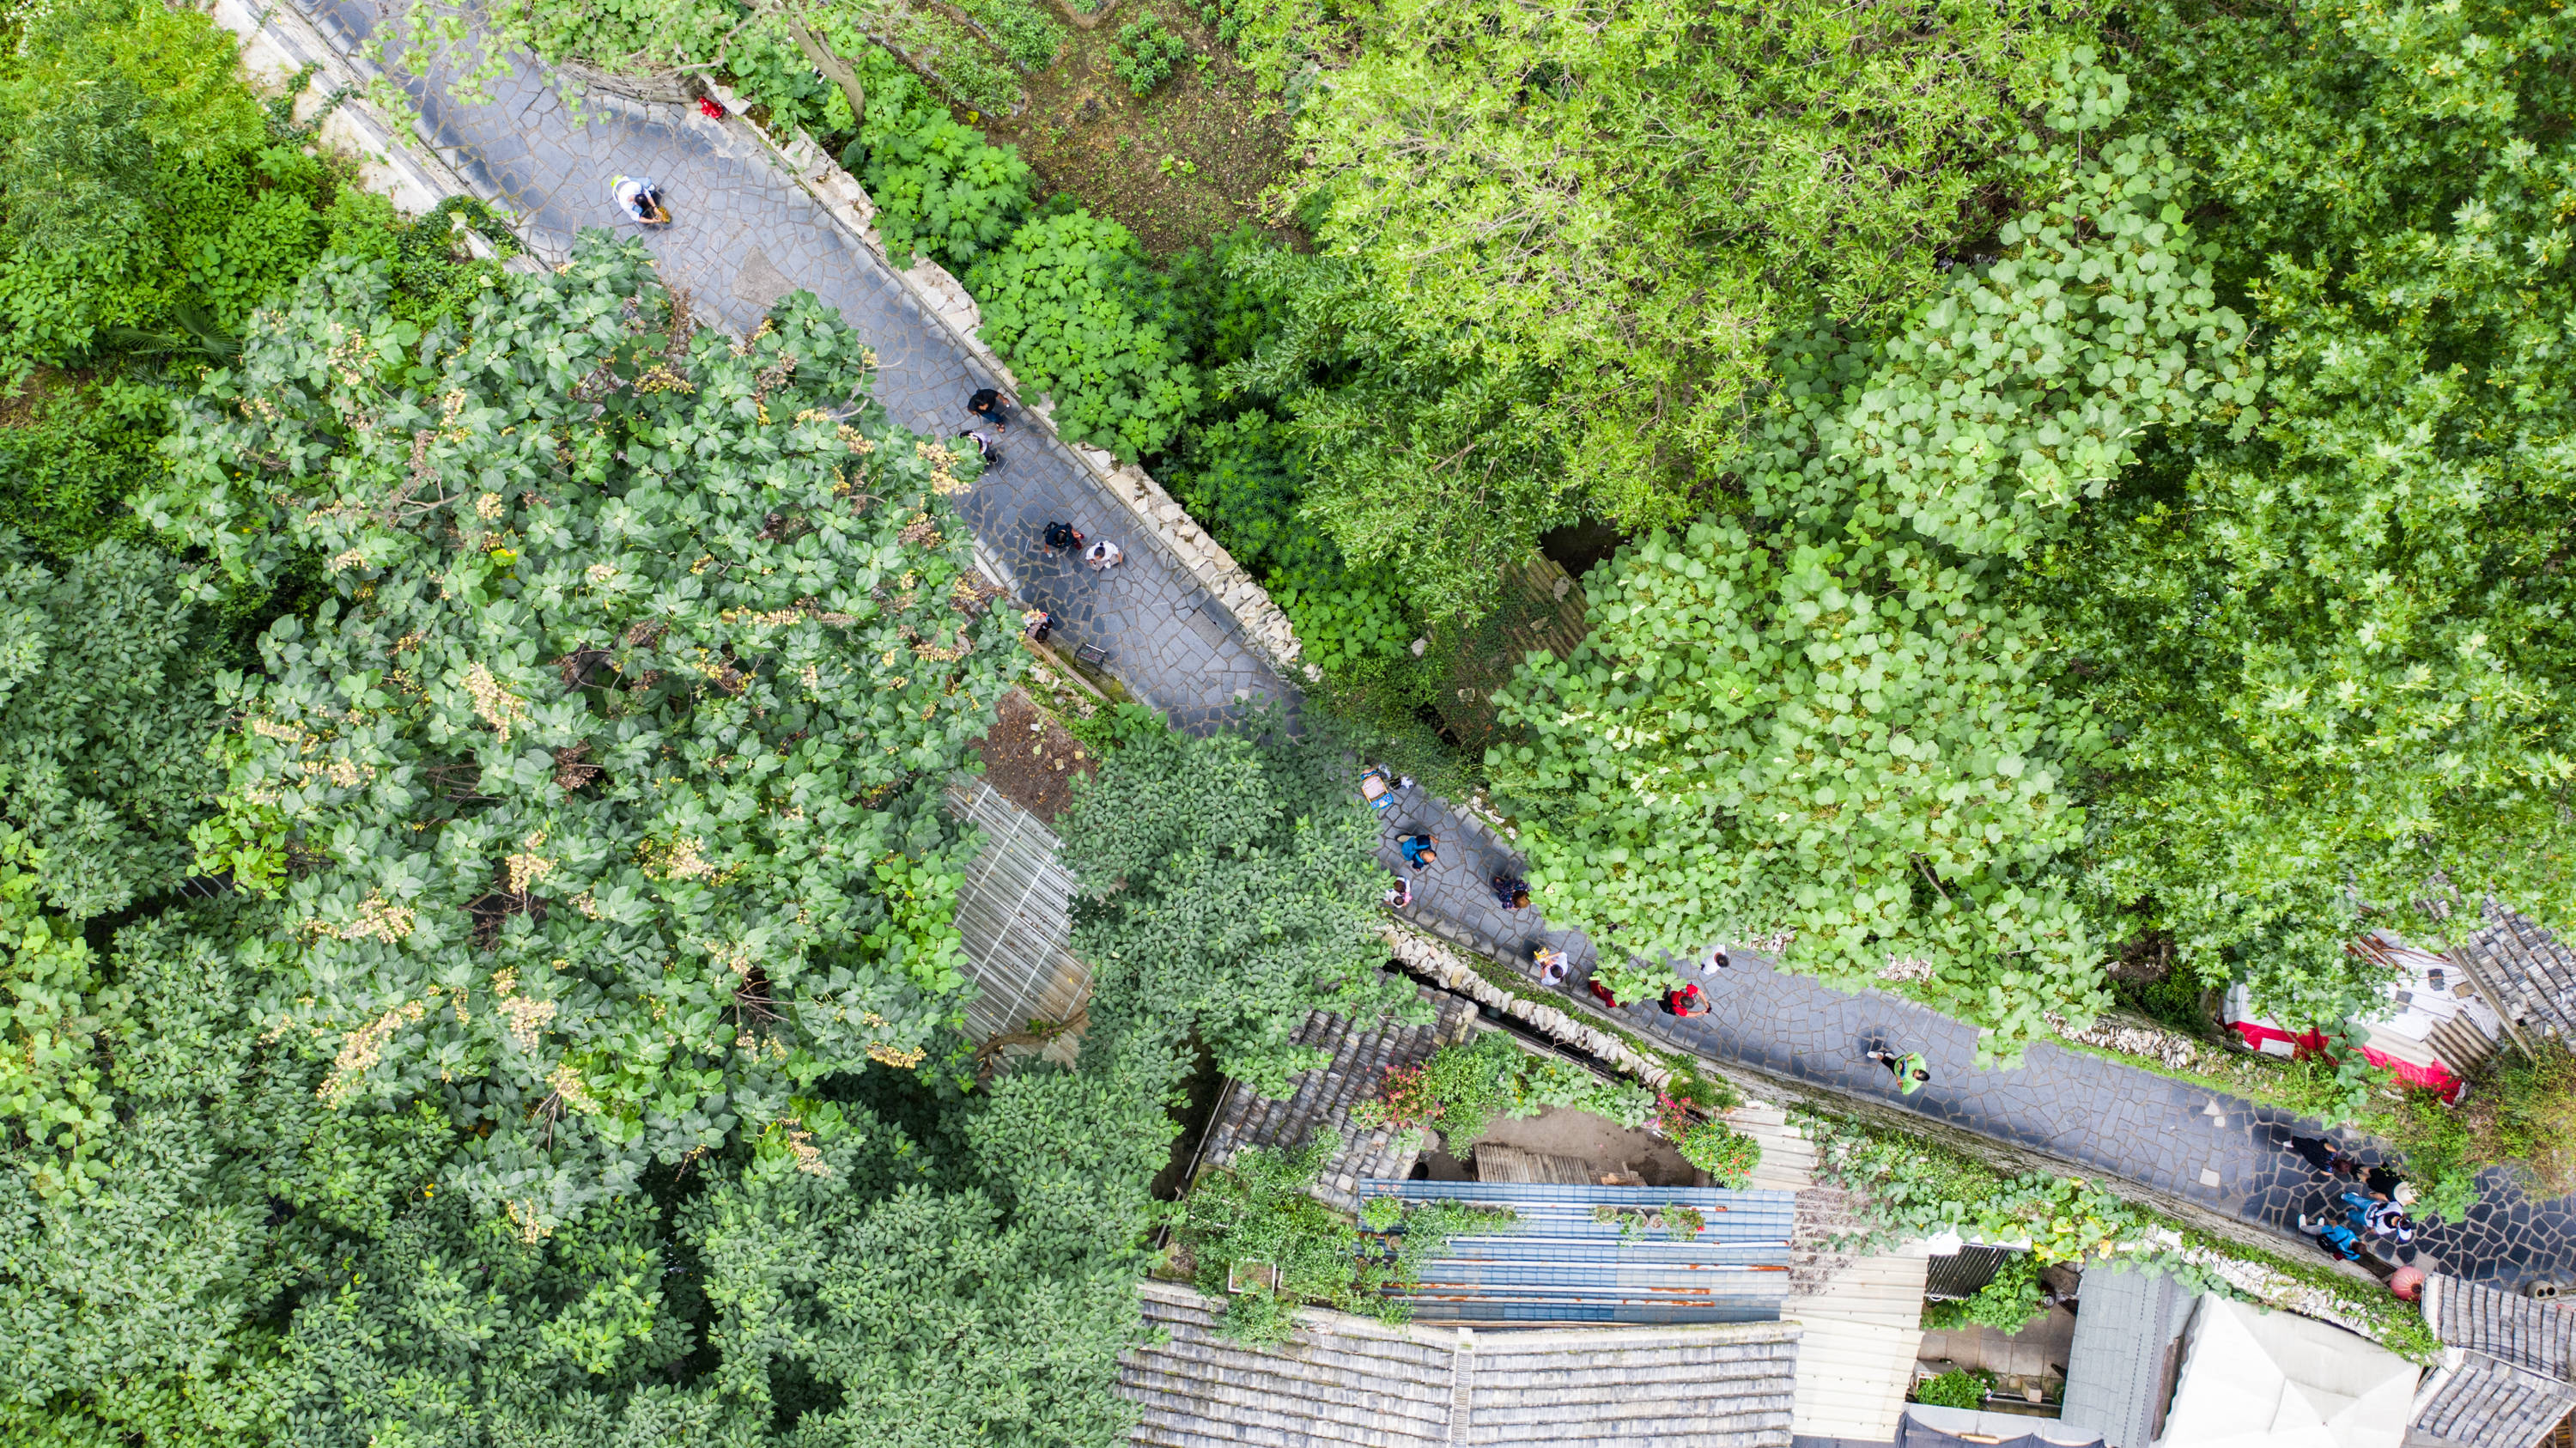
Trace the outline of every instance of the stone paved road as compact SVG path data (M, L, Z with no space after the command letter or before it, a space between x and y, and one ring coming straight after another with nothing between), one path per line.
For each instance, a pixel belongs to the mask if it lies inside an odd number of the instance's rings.
M838 226L740 121L717 123L690 109L592 95L575 109L527 63L488 83L489 102L453 100L442 70L405 84L447 158L485 197L505 201L525 217L519 232L539 258L559 261L585 226L628 231L609 194L618 173L657 179L676 220L646 239L667 280L738 333L752 329L769 307L795 289L808 289L862 333L881 359L878 395L897 422L931 437L950 437L967 425L965 396L992 381L874 255ZM1134 529L1130 512L1042 428L1025 421L1004 435L1004 463L964 499L962 511L1026 600L1057 615L1059 643L1100 645L1113 652L1109 670L1189 729L1210 729L1252 697L1292 699L1274 672L1246 644L1233 619L1155 539ZM1121 544L1126 562L1108 575L1045 553L1037 540L1046 522L1060 519ZM350 53L376 33L377 11L367 0L318 0L307 11L333 44Z
M580 227L619 225L607 185L621 171L660 180L678 220L649 241L668 279L739 331L792 289L810 289L864 334L882 359L881 396L898 422L935 437L962 427L964 394L988 380L870 252L850 239L748 133L679 108L590 100L584 122L525 65L490 83L491 103L456 104L437 73L408 83L446 154L479 190L511 201L528 218L522 232L540 256L563 256ZM2284 1114L2091 1056L2039 1045L2017 1071L1974 1071L1972 1028L1889 996L1843 994L1748 957L1715 984L1716 1011L1681 1023L1647 1006L1629 1007L1630 1024L1679 1048L1755 1064L1851 1093L1893 1097L1887 1076L1859 1055L1869 1037L1883 1034L1929 1056L1937 1079L1904 1105L1979 1132L2179 1193L2276 1228L2318 1197L2297 1160L2280 1151ZM1027 424L1006 438L1007 462L966 498L966 515L1030 601L1057 613L1065 636L1112 649L1113 671L1187 730L1210 730L1248 698L1297 698L1245 645L1230 618L1063 448ZM1395 834L1428 826L1448 848L1417 883L1416 915L1446 923L1497 954L1522 953L1535 936L1563 945L1588 970L1591 944L1495 905L1483 881L1512 855L1439 801L1414 797L1391 818L1381 855L1396 870ZM2536 1204L2494 1181L2469 1221L2428 1232L2424 1248L2454 1271L2499 1282L2576 1276L2576 1217L2567 1201ZM1129 562L1107 579L1043 554L1035 539L1045 521L1060 518L1123 543ZM371 35L376 12L356 0L316 4L323 31L350 52Z
M1709 1014L1680 1021L1647 1002L1616 1012L1630 1028L1677 1048L1897 1104L1960 1127L2165 1190L2287 1233L2299 1211L2321 1211L2327 1195L2303 1163L2285 1149L2289 1134L2320 1135L2314 1121L2081 1052L2042 1043L2013 1071L1977 1071L1975 1028L1889 994L1840 992L1739 948L1716 978L1695 974L1714 999ZM1567 950L1576 970L1564 993L1599 1007L1581 987L1597 952L1580 933L1548 929L1535 910L1515 912L1497 902L1486 881L1520 863L1507 845L1438 799L1411 795L1391 813L1380 856L1391 871L1405 872L1396 837L1426 830L1440 842L1437 861L1415 878L1415 918L1456 932L1489 955L1527 961L1538 940ZM2466 1221L2427 1228L2409 1260L2498 1284L2576 1279L2576 1198L2534 1204L2499 1171L2482 1178L2485 1194ZM1927 1056L1935 1078L1912 1098L1899 1097L1887 1072L1862 1055L1878 1037ZM2352 1145L2370 1161L2377 1149L2356 1138Z

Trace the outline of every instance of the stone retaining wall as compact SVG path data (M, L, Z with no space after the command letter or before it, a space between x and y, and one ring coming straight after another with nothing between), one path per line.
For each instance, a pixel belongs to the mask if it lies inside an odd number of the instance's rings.
M1149 474L1101 449L1065 439L1067 448L1143 529L1158 538L1235 620L1249 646L1285 678L1316 682L1321 672L1299 663L1301 648L1288 618L1267 593ZM704 89L734 117L730 122L758 136L803 188L825 203L825 211L873 253L886 258L886 248L872 225L875 207L863 188L803 131L784 142L740 116L743 100L721 84L709 82ZM963 348L1016 393L1020 386L1008 366L980 337L981 311L957 278L926 256L894 275ZM1024 408L1052 429L1050 401L1024 397Z

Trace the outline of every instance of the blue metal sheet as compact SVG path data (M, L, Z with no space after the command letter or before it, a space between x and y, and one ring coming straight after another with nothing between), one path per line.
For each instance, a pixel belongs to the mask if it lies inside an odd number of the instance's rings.
M1517 1229L1452 1239L1444 1256L1426 1265L1417 1291L1405 1296L1416 1317L1424 1320L1537 1324L1553 1322L1637 1323L1775 1321L1788 1288L1788 1239L1794 1220L1794 1194L1683 1188L1632 1188L1526 1183L1429 1182L1369 1179L1359 1183L1359 1198L1392 1197L1410 1202L1447 1201L1513 1210ZM1618 1222L1595 1221L1595 1208L1658 1212L1678 1205L1700 1211L1706 1226L1689 1239L1675 1240L1666 1232L1624 1239Z

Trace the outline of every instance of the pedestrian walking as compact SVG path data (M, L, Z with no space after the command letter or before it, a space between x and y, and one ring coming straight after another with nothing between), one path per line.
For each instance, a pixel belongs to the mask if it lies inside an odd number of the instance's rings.
M1395 879L1393 887L1385 894L1383 902L1389 908L1399 910L1409 908L1413 902L1410 880L1400 876Z
M1046 525L1042 536L1045 547L1050 551L1059 553L1081 547L1085 540L1084 535L1067 522L1051 521Z
M1722 970L1730 968L1731 962L1726 946L1720 943L1711 949L1700 961L1699 968L1704 975L1713 975Z
M1566 951L1542 946L1535 951L1533 959L1542 983L1552 987L1562 984L1570 973L1570 961Z
M1023 612L1024 631L1029 639L1042 644L1046 642L1056 622L1050 611L1031 609Z
M1866 1057L1888 1069L1897 1082L1901 1095L1912 1095L1932 1078L1926 1059L1919 1053L1911 1052L1900 1054L1893 1052L1882 1041L1873 1044Z
M2302 1212L2297 1219L2297 1230L2318 1240L2320 1248L2330 1255L2349 1262L2358 1262L2362 1255L2358 1239L2350 1229L2325 1218L2312 1219Z
M1003 455L990 439L980 431L968 430L960 432L956 436L971 441L986 468L998 467L1003 461Z
M991 386L973 391L967 403L969 413L987 423L997 431L1007 430L1007 419L1004 408L1017 406L1015 401Z
M1696 983L1685 983L1664 993L1660 1006L1665 1013L1680 1018L1687 1018L1707 1014L1712 1008L1711 1000Z
M656 183L650 178L619 175L612 179L612 195L620 211L644 226L666 225L672 219L663 203Z
M1398 844L1401 855L1410 867L1417 872L1436 862L1436 836L1426 833L1399 837Z
M2328 1176L2349 1180L2359 1180L2363 1171L2359 1162L2350 1152L2330 1140L2292 1135L2288 1148L2315 1171Z
M1508 908L1518 910L1528 908L1531 902L1527 881L1504 874L1498 874L1491 877L1489 883L1498 902Z
M1113 543L1106 540L1099 540L1092 543L1084 555L1086 563L1095 571L1106 571L1119 565L1123 560L1123 552Z

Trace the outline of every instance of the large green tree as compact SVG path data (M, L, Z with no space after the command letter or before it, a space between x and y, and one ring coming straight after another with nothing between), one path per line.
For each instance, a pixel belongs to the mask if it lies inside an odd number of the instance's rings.
M2064 777L2096 746L2089 722L2051 687L2062 662L2047 619L2011 596L2014 562L2064 530L2083 499L2101 494L2148 430L2208 415L2242 428L2254 391L2241 322L2214 298L2205 250L2175 205L2185 173L2154 140L2099 131L2122 114L2125 88L2082 53L2061 64L2045 125L2058 142L2029 151L2015 169L2033 209L2003 226L1994 261L1963 272L1883 346L1856 349L1827 336L1782 348L1779 402L1738 464L1748 485L1749 516L1649 537L1591 582L1593 635L1565 661L1534 654L1499 707L1527 738L1487 754L1499 789L1531 810L1532 879L1549 913L1631 953L1692 952L1717 941L1779 940L1790 963L1840 981L1917 978L1985 1025L2004 1051L2045 1032L2044 1011L2087 1020L2100 1004L2100 946L2067 886L2065 857L2082 832Z
M240 880L285 894L269 1028L321 1040L338 1058L324 1099L361 1113L429 1102L478 1134L447 1180L539 1231L632 1184L648 1162L677 1163L793 1113L796 1093L835 1070L922 1059L963 984L950 904L968 840L937 806L938 785L985 723L1018 655L970 573L950 454L891 425L867 395L873 358L848 329L801 297L742 344L691 329L637 247L591 239L566 266L485 291L460 324L397 321L382 264L326 263L287 307L255 324L239 366L210 375L179 436L170 521L246 581L318 556L335 590L312 620L282 619L263 640L264 674L241 681L225 813L205 842Z
M2201 427L2171 431L2040 567L2036 590L2083 663L2074 684L2117 739L2092 787L2089 894L2108 931L2169 930L2207 978L2247 977L2261 1006L2292 1019L2333 1021L2376 995L2380 973L2345 955L2343 941L2378 923L2436 938L2463 928L2431 917L2444 908L2474 917L2489 892L2564 929L2576 831L2568 793L2576 783L2576 587L2566 567L2576 486L2576 379L2567 325L2576 308L2567 201L2576 178L2565 20L2552 10L2478 1L2435 8L2296 2L2238 9L2181 2L2140 7L2131 26L2144 108L2199 173L2203 233L2219 247L2221 284L2242 291L2270 369L2252 434Z
M1362 1019L1419 1011L1411 983L1382 974L1376 903L1385 878L1374 861L1378 821L1355 797L1344 747L1324 729L1293 737L1274 716L1241 731L1198 738L1152 729L1113 750L1058 823L1066 861L1079 882L1072 947L1097 973L1091 1018L1116 1033L1150 1021L1196 1033L1224 1073L1275 1098L1288 1095L1291 1075L1323 1063L1320 1053L1288 1042L1310 1008Z
M1585 511L1635 529L1684 522L1710 504L1765 383L1768 347L1819 312L1855 324L1899 314L1940 287L1944 249L1993 225L1981 193L2068 34L2043 6L1980 0L1924 5L1787 4L1748 12L1656 3L1547 3L1470 8L1429 0L1377 0L1318 23L1312 46L1330 68L1299 117L1320 251L1342 265L1301 268L1304 286L1363 295L1334 308L1377 365L1334 369L1331 346L1298 346L1317 388L1288 393L1317 467L1308 511L1355 557L1396 559L1429 618L1483 611L1498 567L1533 552L1539 532Z

